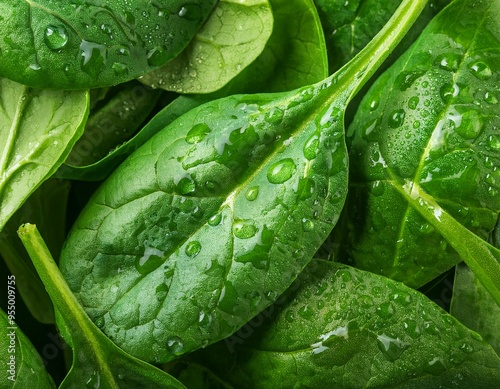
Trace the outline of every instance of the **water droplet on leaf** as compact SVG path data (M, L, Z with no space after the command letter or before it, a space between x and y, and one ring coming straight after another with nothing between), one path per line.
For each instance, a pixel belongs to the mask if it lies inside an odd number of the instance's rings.
M291 158L286 158L271 165L268 169L267 176L269 182L275 184L280 184L285 182L289 180L293 175L296 169L296 166L294 162Z
M211 131L211 130L207 125L203 123L198 123L200 124L197 124L187 133L186 138L186 142L191 144L195 144L201 142Z
M62 26L49 25L45 30L44 40L46 44L50 49L55 50L59 50L63 48L68 42L69 38L66 29Z
M254 186L250 188L249 188L246 193L246 199L250 201L253 201L257 199L259 192L259 188L258 186Z
M199 253L200 252L202 247L199 241L192 241L188 243L185 249L185 251L186 255L192 258L196 257Z
M253 222L254 221L248 220L239 220L234 222L233 227L233 233L237 238L242 239L247 239L251 238L257 234L258 230L258 229Z

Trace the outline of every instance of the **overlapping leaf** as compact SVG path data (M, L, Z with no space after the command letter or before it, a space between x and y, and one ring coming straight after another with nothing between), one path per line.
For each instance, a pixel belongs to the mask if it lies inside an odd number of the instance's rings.
M254 320L233 337L199 352L195 357L195 361L201 362L223 380L238 388L288 388L299 387L318 388L327 383L330 388L433 388L453 384L459 387L482 388L499 386L500 380L500 360L490 345L417 291L381 276L332 262L313 260L285 295L266 314Z
M0 35L4 37L0 43L0 76L5 77L30 86L44 88L93 88L113 85L136 78L164 64L182 51L208 16L216 0L171 0L167 1L123 0L86 0L64 1L42 0L5 0L0 5Z
M0 231L11 216L22 204L30 194L34 192L44 180L51 176L64 161L77 139L81 136L88 112L88 91L58 91L33 89L6 79L0 79Z
M439 225L424 219L416 208L419 194L425 192L439 205L433 219L440 219L440 209L444 209L482 238L486 238L495 225L500 209L500 173L499 92L500 64L499 25L497 15L500 9L500 1L473 2L461 0L456 1L435 18L411 49L389 70L378 80L363 101L350 130L353 135L351 151L352 170L351 197L347 210L350 227L350 237L346 248L358 266L401 280L413 286L421 286L457 263L461 259L440 232ZM411 196L402 195L401 189L404 185Z

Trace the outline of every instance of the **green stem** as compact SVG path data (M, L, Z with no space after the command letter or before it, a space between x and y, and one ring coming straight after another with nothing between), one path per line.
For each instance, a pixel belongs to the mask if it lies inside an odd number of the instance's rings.
M406 34L427 4L428 0L403 0L400 5L390 19L374 38L347 64L343 67L333 76L333 80L337 79L345 84L345 89L348 93L347 98L349 101L373 75Z
M98 345L99 341L96 337L94 324L87 315L70 289L63 276L56 264L50 252L36 226L32 224L24 224L18 229L18 234L30 257L56 309L60 312L64 312L64 323L68 328L70 334L83 333L82 336L87 342ZM96 356L103 364L102 366L106 367L106 358L95 347L94 352ZM78 347L74 343L72 347ZM73 344L76 339L72 339Z
M490 293L500 307L500 250L489 244L463 226L438 205L436 201L416 184L411 182L401 185L394 181L394 186L406 199L429 223L435 227L448 242L458 253L462 259L474 273L485 288Z

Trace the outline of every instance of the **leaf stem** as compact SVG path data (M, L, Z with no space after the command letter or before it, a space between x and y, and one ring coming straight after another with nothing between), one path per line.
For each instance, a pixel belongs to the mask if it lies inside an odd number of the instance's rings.
M500 307L500 250L489 244L476 235L461 224L442 208L437 203L434 199L419 187L418 184L409 181L402 186L395 181L394 186L406 199L429 223L435 227L448 242L458 253L462 259L474 273L485 288L490 293Z
M403 0L400 5L390 19L374 38L350 61L339 70L332 78L346 83L345 89L348 93L347 97L348 101L354 96L373 75L406 34L427 4L428 0Z

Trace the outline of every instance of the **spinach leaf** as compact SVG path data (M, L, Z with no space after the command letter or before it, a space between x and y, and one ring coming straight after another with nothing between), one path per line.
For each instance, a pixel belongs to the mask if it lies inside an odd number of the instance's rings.
M203 105L188 112L159 133L128 158L97 191L74 225L62 253L60 264L62 272L89 315L110 338L127 351L142 359L163 362L228 336L276 299L290 284L306 264L334 226L345 199L347 186L347 157L344 139L343 110L352 96L370 76L418 15L426 2L407 0L377 37L343 70L322 82L287 93L232 96Z
M464 325L477 332L487 341L488 341L500 356L500 307L485 289L471 270L464 264L459 264L456 268L454 285L453 290L453 297L451 305L451 314L461 321Z
M471 244L482 246L463 232L458 233L466 241L459 241L444 231L450 228L457 233L459 228L439 222L441 209L447 211L459 222L485 240L496 223L500 209L499 185L500 139L498 131L500 119L497 101L500 72L499 21L500 1L457 0L439 14L406 54L399 59L374 85L363 101L349 130L352 137L350 150L351 162L351 194L345 213L349 227L349 237L345 247L356 266L400 280L417 288L450 268L461 260L455 249L470 259L471 253L467 252L467 240L472 239ZM418 204L425 192L429 204L436 202L435 215L429 214L424 218L419 212L424 209ZM400 189L404 186L415 195L409 195ZM451 244L450 239L455 239L456 245Z
M328 76L327 53L321 24L315 7L312 0L269 0L273 10L274 23L272 34L261 55L249 66L230 82L229 91L233 93L278 92L291 90L321 81Z
M2 330L2 336L0 342L0 351L2 368L0 375L0 379L2 383L2 388L25 388L50 389L55 388L54 382L45 369L42 360L29 340L20 330L14 320L13 316L9 317L4 311L0 310L0 327ZM12 279L9 278L8 285L16 285L10 283Z
M177 380L153 366L132 357L116 346L96 327L85 313L68 287L35 225L25 224L20 227L18 233L36 268L64 324L62 334L73 349L73 357L72 368L59 388L81 388L84 383L87 387L122 388L156 388L160 389L173 388L185 388Z
M324 29L326 42L328 49L328 60L331 73L337 70L355 56L376 34L385 24L401 2L401 0L390 0L386 1L374 0L314 0Z
M57 177L84 180L103 180L120 163L129 155L161 129L165 127L182 114L201 104L230 94L269 91L282 91L294 89L320 81L328 75L326 60L326 52L321 27L312 0L271 0L274 18L273 32L263 52L257 59L234 78L221 90L212 94L198 95L181 95L167 106L160 112L130 140L118 146L102 159L91 164L78 166L66 163L57 172ZM94 145L95 141L90 137L89 141ZM74 154L79 146L75 146Z
M56 177L70 179L94 181L98 181L105 178L122 162L134 151L141 146L157 133L183 114L207 101L206 97L200 96L180 96L173 101L158 113L133 137L128 141L117 147L103 158L91 164L80 166L70 165L69 162L62 165L56 173Z
M181 93L210 93L220 89L252 62L263 50L271 34L273 27L273 15L269 2L265 0L220 0L214 11L184 51L178 56L162 67L140 78L141 81L150 86Z
M41 281L38 276L26 251L17 236L17 228L27 220L40 226L47 231L47 243L53 256L59 257L61 247L66 235L65 223L67 199L69 191L69 183L53 179L49 179L42 184L25 202L22 206L9 220L0 233L0 253L12 273L16 278L16 288L30 312L37 320L43 323L54 323L54 315L52 303Z
M0 231L7 221L26 199L44 180L51 176L63 162L77 139L81 136L88 112L88 91L57 91L33 89L6 79L0 79Z
M314 0L325 32L326 43L328 47L328 59L330 70L333 73L355 56L375 35L389 19L402 0L395 0L384 1L376 0ZM412 42L416 39L423 29L436 14L452 0L438 0L430 2L394 52L389 56L388 63L392 61L404 52Z
M267 312L268 320L264 316L253 320L253 324L241 330L245 338L238 333L226 340L193 355L224 380L239 388L294 388L298 387L319 388L327 382L330 388L426 388L449 387L450 383L462 387L476 388L497 387L500 382L500 360L490 345L417 291L384 277L333 262L315 260L310 263L284 296Z
M127 141L132 137L153 109L160 96L161 91L152 91L137 82L130 82L120 87L116 93L103 107L90 113L83 135L79 138L65 162L67 164L75 166L83 166L92 164L107 156L114 148Z
M64 2L48 0L32 0L28 1L6 0L0 6L2 21L0 25L0 35L4 37L0 43L0 76L34 87L74 89L110 86L133 79L163 65L182 51L208 16L216 0L125 1L101 0L78 0L71 2Z

